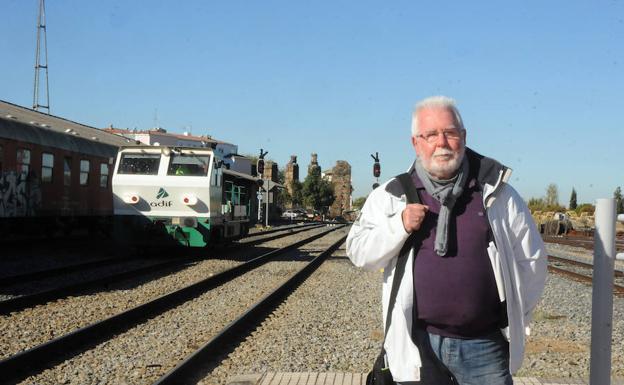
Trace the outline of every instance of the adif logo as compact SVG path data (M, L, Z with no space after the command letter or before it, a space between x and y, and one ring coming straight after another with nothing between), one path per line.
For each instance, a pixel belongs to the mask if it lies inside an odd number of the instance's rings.
M168 197L169 195L165 190L165 189L161 187L156 197L156 199L162 199Z

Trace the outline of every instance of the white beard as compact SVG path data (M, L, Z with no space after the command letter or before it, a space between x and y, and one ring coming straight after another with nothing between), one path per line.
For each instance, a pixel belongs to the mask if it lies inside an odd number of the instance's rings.
M426 171L433 176L439 177L444 175L446 180L447 179L454 176L456 172L459 168L463 160L465 153L465 147L463 146L459 151L455 152L449 149L441 148L437 149L431 157L430 159L426 160L421 157L421 162ZM449 159L445 158L438 159L437 156L450 156L452 157Z

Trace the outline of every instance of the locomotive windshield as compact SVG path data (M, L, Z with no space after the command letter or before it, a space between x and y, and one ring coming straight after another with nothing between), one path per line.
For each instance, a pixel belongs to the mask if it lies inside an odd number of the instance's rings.
M167 175L188 176L207 176L211 158L210 155L179 154L178 154L171 154Z
M128 174L151 175L158 175L158 169L161 157L160 154L150 154L124 153L122 155L118 171L119 174Z

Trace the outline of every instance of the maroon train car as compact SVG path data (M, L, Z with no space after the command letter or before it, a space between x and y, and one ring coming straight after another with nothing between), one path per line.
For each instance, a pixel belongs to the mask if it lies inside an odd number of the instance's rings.
M41 113L6 102L0 101L0 240L18 236L22 238L38 237L42 235L67 234L76 229L105 229L112 216L112 191L111 182L115 157L119 146L128 144L131 140L61 118Z

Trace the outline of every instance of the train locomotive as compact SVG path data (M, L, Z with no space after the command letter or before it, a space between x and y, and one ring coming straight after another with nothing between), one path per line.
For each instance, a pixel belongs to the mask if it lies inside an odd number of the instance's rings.
M113 203L115 218L115 239L122 244L136 246L166 244L193 247L204 247L245 236L255 222L257 206L255 198L260 184L258 178L251 175L251 169L248 158L236 156L220 157L212 148L155 146L143 147L130 146L121 148L117 156L116 168L113 174Z

